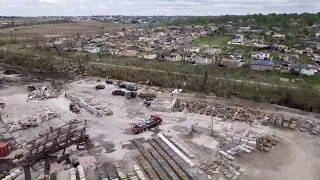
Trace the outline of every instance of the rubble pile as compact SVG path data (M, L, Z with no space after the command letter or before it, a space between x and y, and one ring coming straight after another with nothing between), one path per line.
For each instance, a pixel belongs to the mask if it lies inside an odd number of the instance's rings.
M264 136L257 138L257 149L261 151L267 152L271 151L269 150L271 149L277 145L277 141L269 136L265 135L267 136Z
M189 101L187 102L186 103L186 107L189 113L195 113L204 114L205 110L206 110L207 104L200 102L193 101Z
M300 131L307 132L307 131L311 134L316 135L320 135L320 123L315 123L314 121L310 120L306 120L302 125L301 123L300 129L299 127Z
M231 179L237 179L238 177L239 176L246 171L246 169L237 164L235 161L229 160L226 158L218 154L213 161L204 161L204 163L202 164L200 164L200 169L208 175L210 175L210 176L215 174L218 176L217 179L224 179L224 177Z
M271 114L270 117L266 116L264 118L261 123L262 125L267 126L271 126L281 128L285 128L294 130L297 126L298 122L298 118L292 117L286 117L282 114L275 115Z
M138 97L143 98L141 99L152 100L156 98L156 94L152 93L144 92L140 92L138 95Z
M28 98L30 100L35 100L33 99L39 100L43 100L51 98L55 98L58 97L59 94L58 91L48 87L43 87L41 88L40 88L29 93Z
M10 132L14 132L21 129L27 129L31 127L35 127L39 125L42 121L43 122L59 117L60 116L56 113L50 110L45 110L47 111L43 111L38 114L28 118L24 120L19 121L16 123L10 124L9 128L8 126Z
M174 109L175 109L180 112L182 112L185 108L186 104L184 102L179 99L177 99L176 103L174 105Z
M180 99L177 99L177 101L174 105L174 109L179 112L181 112L186 108L189 113L193 113L204 114L208 116L212 116L221 118L226 119L238 121L242 122L246 122L253 123L255 119L260 120L262 120L265 116L269 116L267 114L256 109L250 108L243 108L227 107L220 105L215 106L209 105L208 104L204 102L190 101L184 101Z

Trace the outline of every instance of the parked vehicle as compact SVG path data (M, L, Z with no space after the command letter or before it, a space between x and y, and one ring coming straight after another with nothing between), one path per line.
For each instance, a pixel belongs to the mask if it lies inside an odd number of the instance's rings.
M98 84L95 88L98 90L101 89L105 89L105 86L101 84L99 86Z
M137 91L137 88L131 85L128 85L127 88L127 90L132 91Z
M162 118L160 116L156 115L153 115L148 119L135 124L131 127L132 131L135 134L139 134L137 133L143 132L153 127L161 124L162 122Z
M114 90L116 91L112 91L112 95L116 95L125 96L126 94L126 92L121 90Z
M119 83L119 88L122 88L127 89L127 85L123 83L121 83L120 85Z
M113 81L109 80L106 80L106 84L113 84Z

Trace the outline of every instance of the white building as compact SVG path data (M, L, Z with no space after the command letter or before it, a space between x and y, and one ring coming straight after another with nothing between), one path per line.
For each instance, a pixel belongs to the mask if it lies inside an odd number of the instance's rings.
M184 48L184 52L191 53L199 53L200 52L200 48L198 47L193 47L189 48Z
M144 60L145 59L152 60L157 58L157 54L155 53L153 54L147 54L143 55Z
M100 52L100 47L90 46L86 46L82 49L86 52L92 53L96 53Z
M266 59L270 59L270 54L266 52L253 52L252 55L252 59L258 60L257 59L263 60Z

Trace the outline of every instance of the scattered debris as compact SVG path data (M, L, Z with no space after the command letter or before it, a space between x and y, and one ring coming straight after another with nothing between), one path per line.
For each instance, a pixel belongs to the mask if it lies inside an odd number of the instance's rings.
M19 74L17 71L13 70L6 70L2 73L6 75Z
M5 106L5 103L0 102L0 107L2 110Z
M70 111L75 113L79 113L80 112L80 108L79 107L76 103L72 102L71 104L70 102L69 109Z
M269 136L266 135L258 138L257 139L257 149L261 151L268 152L275 146L277 145L277 141L272 138Z
M16 123L10 124L9 129L10 132L14 132L21 129L27 129L31 127L35 127L39 125L39 123L44 122L58 117L60 116L56 113L50 110L45 110L47 111L43 111L38 114L34 116L18 122Z
M58 97L59 94L58 91L48 87L44 87L40 88L31 92L28 96L29 101L30 100L35 100L33 99L39 100L43 100L51 98L55 98Z
M32 91L36 90L36 87L33 85L28 85L27 87L28 91Z
M76 95L66 93L65 96L67 98L71 101L77 104L80 108L84 108L84 109L92 114L96 115L97 117L108 116L113 114L113 111L109 109L105 109L107 108L104 106L102 106L96 103L88 102L84 101L76 96Z
M156 98L156 94L152 93L142 92L140 92L138 96L139 97L146 100L151 101Z
M319 135L320 133L320 124L318 123L313 122L315 121L310 120L306 120L302 125L301 123L300 129L299 127L300 131L306 132L307 131L311 134L315 135Z
M221 153L220 152L218 153L213 161L205 161L201 164L200 165L200 169L204 172L209 176L214 175L216 175L217 179L221 180L226 178L231 179L237 179L238 175L239 176L246 171L246 169L237 164L233 159L230 159L229 155L226 153L226 155L223 155L225 152Z

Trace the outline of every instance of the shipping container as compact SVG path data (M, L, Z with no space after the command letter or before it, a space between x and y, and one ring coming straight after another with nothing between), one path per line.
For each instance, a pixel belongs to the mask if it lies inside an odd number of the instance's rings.
M10 146L8 142L0 142L0 157L5 157L9 155L10 153L10 147L8 146Z

